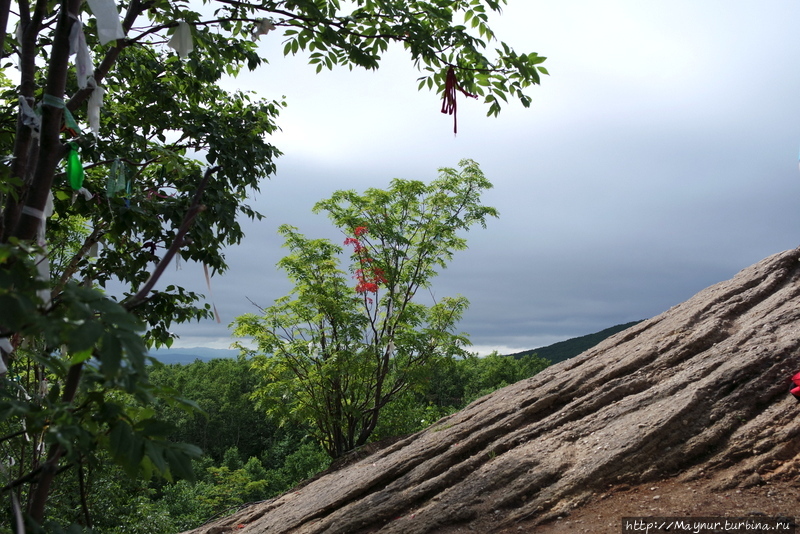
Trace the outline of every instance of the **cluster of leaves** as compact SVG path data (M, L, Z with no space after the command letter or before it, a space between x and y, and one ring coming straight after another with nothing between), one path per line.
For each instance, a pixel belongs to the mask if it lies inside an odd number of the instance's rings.
M18 326L19 335L27 339L25 346L17 349L12 366L3 378L0 388L0 453L4 459L3 490L13 492L17 503L28 502L27 512L40 524L45 517L45 506L56 474L70 468L77 471L80 482L84 484L84 470L93 470L111 458L130 477L143 473L147 477L156 472L169 479L193 477L190 459L199 457L201 449L189 444L172 442L167 438L173 427L161 421L152 406L155 398L160 397L178 407L192 409L193 405L155 386L148 380L146 351L141 335L142 325L121 306L88 288L67 284L56 302L45 315L16 315L22 298L8 291L0 291L0 308L22 321ZM26 265L24 258L18 258L14 268ZM75 495L85 497L84 486ZM38 485L27 485L33 479ZM14 514L22 514L18 506Z
M45 518L45 532L64 532L62 525L72 525L65 531L73 533L84 531L107 534L167 534L182 531L169 508L151 482L140 478L132 478L107 457L101 457L97 464L85 465L81 470L71 469L62 473L52 489ZM0 515L0 524L12 524L5 515ZM1 534L11 534L10 530L0 529Z
M331 460L317 445L308 440L291 439L284 444L284 449L291 446L291 451L266 449L263 454L270 456L276 467L268 468L263 459L251 456L245 463L236 447L228 449L219 463L207 455L192 462L196 477L193 481L185 479L165 483L132 478L110 461L85 466L82 471L72 470L64 472L53 489L44 523L52 532L60 532L59 525L68 524L74 525L70 532L78 532L89 527L94 534L172 534L199 527L211 519L224 515L247 503L256 502L279 495L326 468ZM13 518L6 507L0 511L0 534L12 534L6 527L13 524Z
M506 386L535 375L549 366L551 362L538 356L534 353L518 358L502 355L495 352L483 357L472 356L461 360L445 362L434 370L434 374L424 392L424 400L433 405L460 409L480 397Z
M488 107L487 115L497 115L501 109L501 102L508 102L508 95L516 98L527 108L532 100L525 93L525 89L540 82L540 74L549 74L542 64L546 58L534 53L518 53L502 41L487 56L486 49L496 37L489 24L490 13L500 13L506 0L470 0L381 2L360 0L347 5L344 10L338 0L321 0L307 3L315 6L301 17L287 17L279 22L289 27L285 32L284 54L296 54L301 51L308 51L310 64L316 65L317 72L339 65L376 69L391 40L399 41L423 74L419 79L419 87L443 91L449 66L458 69L461 87L470 93L482 96Z
M102 432L103 418L95 414L83 439L72 439L75 461L54 482L43 521L56 533L59 525L73 524L91 528L94 533L116 533L167 534L195 527L235 506L275 496L328 466L329 458L316 443L308 439L306 430L300 427L282 428L261 413L250 398L256 387L249 362L234 359L165 366L152 361L149 374L151 387L191 397L186 402L205 410L187 410L162 395L143 407L133 395L110 394L97 410L110 421ZM178 457L173 467L171 454L167 451L160 456L168 463L168 480L133 478L129 471L137 454L137 443L143 444L145 452L154 447L141 442L143 437L173 451L192 447L192 467ZM27 435L7 436L0 445L3 458L22 458L41 449L47 433L64 434L64 425L52 424L44 428L32 429ZM30 403L39 400L39 383L33 377L17 376L18 388L31 392ZM0 525L13 525L12 511L5 506L0 511ZM104 448L94 445L92 431L108 442ZM24 463L18 462L10 469L20 476L24 474ZM168 442L156 432L171 430ZM79 412L90 414L92 407L87 403ZM200 445L208 452L200 457ZM144 463L157 464L144 456ZM31 361L30 375L36 368ZM9 426L2 425L4 435Z
M172 520L182 530L198 527L210 519L222 516L248 503L257 502L279 495L328 467L331 459L312 441L292 440L292 450L279 458L272 458L270 462L280 464L275 467L267 468L268 463L252 455L245 463L235 446L227 451L221 464L211 466L209 458L198 466L198 480L193 483L183 481L165 486L162 490L160 499L153 501L164 507ZM266 450L265 455L273 454L271 450Z
M510 356L500 355L495 352L483 358L472 355L457 359L441 360L433 369L429 377L415 389L405 392L386 406L381 415L381 419L372 437L376 441L419 431L431 425L439 419L458 411L473 401L496 390L534 375L546 368L550 362L533 354L518 358Z
M200 182L201 166L191 155L202 152L208 162L219 166L219 170L203 189L203 210L185 235L179 253L183 260L203 263L214 271L225 271L224 247L240 243L243 236L239 216L261 217L244 202L250 192L258 190L260 179L274 172L274 159L279 153L264 137L276 129L274 122L282 103L253 100L249 94L225 92L214 83L225 73L224 67L246 61L247 54L234 48L225 55L194 56L189 62L149 48L129 47L120 52L115 71L105 79L108 103L103 108L101 127L109 135L82 138L81 149L83 160L96 162L87 166L84 187L98 195L89 202L80 197L73 202L67 183L56 183L54 232L78 216L90 230L58 279L56 287L71 277L89 278L103 288L111 282L123 283L130 295L145 283L168 247L174 242ZM211 314L208 306L196 307L200 296L179 286L171 286L140 303L133 311L147 322L147 340L158 345L171 343L170 323L206 318Z
M156 406L160 416L176 426L171 438L177 441L191 443L201 448L206 456L219 463L228 449L236 447L243 457L261 456L265 449L272 447L285 438L285 433L259 410L255 406L250 396L258 387L259 381L250 368L249 363L241 359L216 359L208 362L198 361L190 365L158 365L151 369L150 378L157 385L176 391L190 399L200 408L201 412L188 412L160 401Z
M0 383L0 443L15 469L3 477L4 491L14 491L31 520L40 524L55 474L66 467L92 465L101 454L118 462L129 476L158 473L168 477L191 478L191 458L199 456L199 449L165 439L173 427L158 420L151 406L158 396L177 404L182 400L153 386L147 378L147 345L171 344L170 324L210 316L209 306L197 307L198 295L174 285L153 295L142 290L170 246L185 259L201 262L220 272L226 268L221 249L242 239L238 216L258 216L243 200L274 167L273 158L279 154L265 137L274 130L280 102L254 101L249 94L223 92L217 83L224 74L233 74L245 63L254 68L259 62L252 41L198 31L197 43L206 52L186 61L145 40L146 31L106 48L98 45L94 18L87 24L87 44L106 55L95 71L95 85L102 84L106 92L99 135L69 130L62 135L60 116L70 110L80 125L87 122L85 103L91 90L79 89L75 78L68 75L64 28L72 24L75 4L65 3L50 13L41 1L33 8L21 3L19 43L5 38L4 58L9 50L19 53L20 85L13 89L6 84L2 94L4 117L14 118L21 97L41 115L41 124L34 129L24 120L2 121L2 151L14 155L2 175L2 222L0 226L0 337L8 342L2 356L9 369ZM27 245L37 227L25 216L45 209L42 202L52 193L53 210L46 234L53 278L44 280L31 261L47 251ZM83 187L95 196L75 195L59 167L63 135L71 135L85 162ZM133 21L149 6L131 1L124 24L131 34ZM35 105L46 96L59 98L69 94L64 110ZM216 176L202 175L198 154L220 165ZM107 286L122 287L122 304L93 288ZM205 206L200 204L196 190L203 189Z

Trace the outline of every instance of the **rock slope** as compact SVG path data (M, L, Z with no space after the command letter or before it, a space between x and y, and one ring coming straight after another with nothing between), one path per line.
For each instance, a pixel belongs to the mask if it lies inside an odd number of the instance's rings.
M194 534L243 533L349 533L372 532L409 534L447 531L491 515L497 528L511 526L520 521L542 521L564 514L610 484L636 484L675 475L686 481L715 472L721 487L733 487L775 477L800 475L800 404L788 393L790 376L800 369L800 248L770 257L661 314L618 334L578 356L551 367L536 376L479 399L464 410L347 467L324 476L299 489L195 530Z

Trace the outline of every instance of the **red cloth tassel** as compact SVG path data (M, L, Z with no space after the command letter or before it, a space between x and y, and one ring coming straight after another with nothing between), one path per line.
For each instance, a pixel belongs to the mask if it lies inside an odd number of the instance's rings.
M796 373L791 379L795 386L798 386L790 390L790 393L795 396L799 401L800 399L800 373Z
M478 98L478 96L467 92L459 86L454 69L453 67L450 67L447 72L441 112L445 114L453 115L454 123L454 134L457 134L457 111L456 90L461 91L466 97Z

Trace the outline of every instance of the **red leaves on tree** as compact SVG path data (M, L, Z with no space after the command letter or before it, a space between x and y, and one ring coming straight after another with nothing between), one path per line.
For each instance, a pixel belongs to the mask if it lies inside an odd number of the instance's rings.
M377 283L370 282L366 282L362 281L357 284L355 289L357 293L364 293L368 292L377 293L378 287Z
M379 284L384 283L388 283L384 272L381 268L371 266L374 259L369 256L367 247L359 238L363 237L368 231L367 226L360 226L355 228L353 233L357 237L349 237L344 240L345 245L353 246L355 255L360 256L359 261L363 267L355 270L355 276L357 283L355 289L357 293L377 293Z
M356 238L349 237L344 240L344 245L353 245L355 254L361 254L365 249L364 245Z

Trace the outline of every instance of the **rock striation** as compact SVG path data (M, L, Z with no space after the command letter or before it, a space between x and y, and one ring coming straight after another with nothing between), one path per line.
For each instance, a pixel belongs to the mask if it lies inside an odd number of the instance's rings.
M522 520L544 521L568 512L613 483L636 484L673 476L686 481L714 474L721 489L800 475L800 403L788 393L791 375L800 370L800 248L772 256L738 273L733 279L705 289L686 302L614 336L578 356L551 367L536 376L479 399L465 409L348 466L325 475L298 490L248 508L196 530L192 534L247 533L349 533L372 532L408 534L450 531L492 515L494 528L509 527Z

